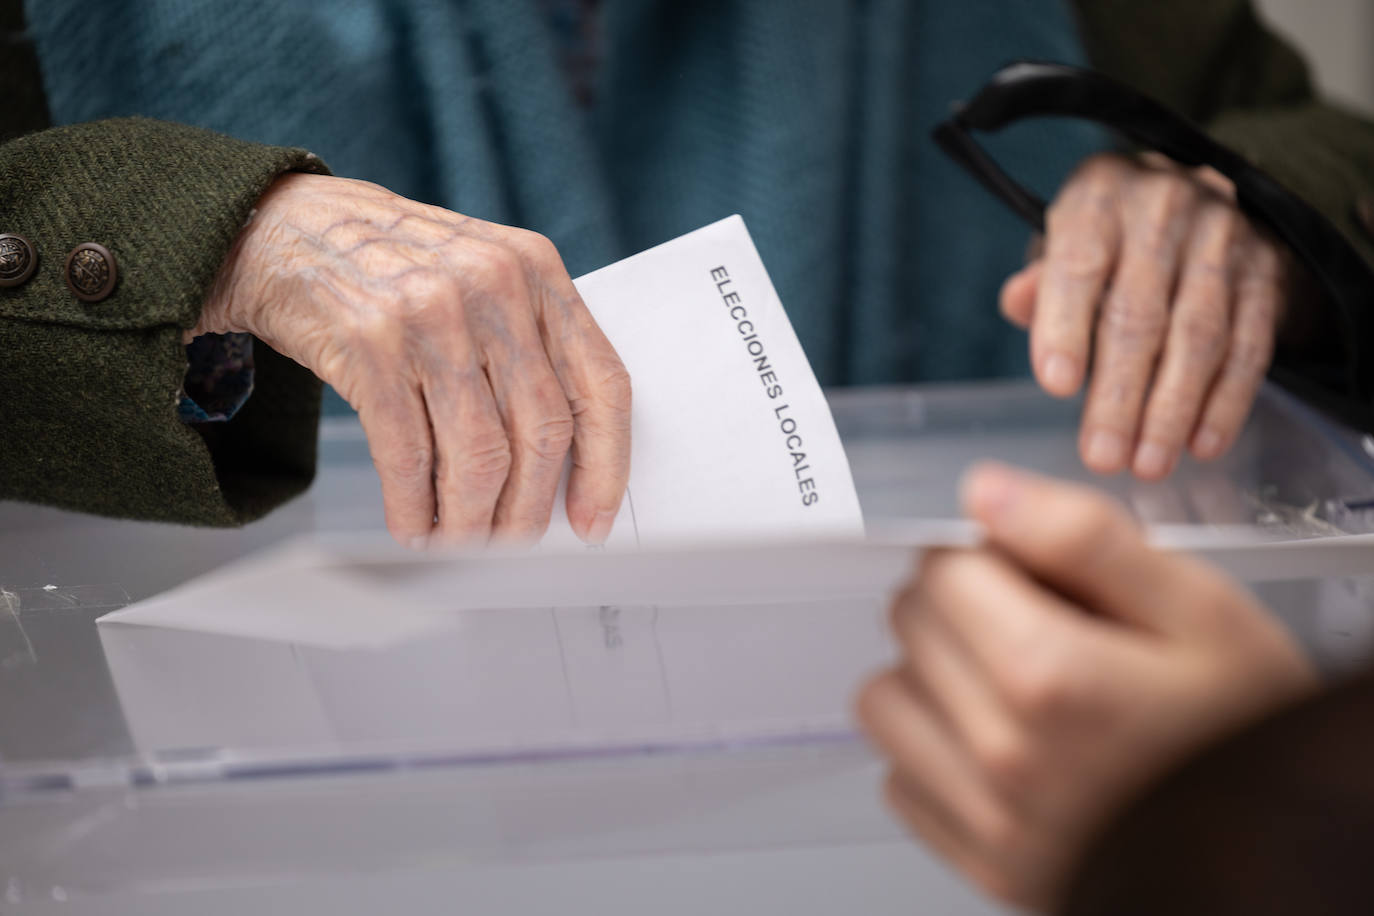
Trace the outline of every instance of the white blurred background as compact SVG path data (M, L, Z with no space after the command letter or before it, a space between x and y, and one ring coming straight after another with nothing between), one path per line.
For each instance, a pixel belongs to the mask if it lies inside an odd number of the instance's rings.
M1303 50L1317 77L1319 85L1334 99L1357 107L1367 114L1374 114L1374 0L1257 0L1257 4L1268 21Z

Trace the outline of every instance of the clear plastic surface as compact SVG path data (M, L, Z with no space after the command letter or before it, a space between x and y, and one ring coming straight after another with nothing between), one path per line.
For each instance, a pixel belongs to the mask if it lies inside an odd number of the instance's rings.
M417 644L361 653L306 651L292 645L124 627L103 639L92 622L99 616L296 533L381 528L380 492L360 429L353 420L334 420L322 429L320 478L307 496L242 530L218 531L104 519L16 503L0 504L0 774L10 798L21 788L60 784L63 771L88 772L126 760L130 779L155 780L183 768L199 777L216 770L207 761L386 756L386 749L502 753L538 734L581 754L613 742L627 749L784 739L846 731L848 691L858 676L885 656L880 602L700 609L590 607L520 611L545 620L514 659L482 658L484 636L514 625L512 618L480 611L456 618L450 632ZM833 407L869 522L957 516L957 482L965 466L989 457L1108 488L1149 525L1253 530L1287 538L1319 538L1374 531L1374 463L1366 439L1334 426L1278 390L1266 390L1241 441L1225 459L1207 466L1186 460L1171 479L1157 484L1094 476L1083 470L1075 451L1077 405L1048 399L1026 383L833 392ZM756 672L757 691L747 699L713 695L708 671ZM1296 605L1305 636L1320 636L1320 613L1299 596L1275 602ZM1356 583L1344 584L1356 606L1367 600Z
M104 893L147 884L272 875L274 856L298 861L330 816L377 820L375 842L329 861L406 860L432 849L466 858L538 857L552 850L628 855L644 849L765 848L779 843L891 841L897 833L874 805L819 811L813 801L829 779L866 791L877 772L849 726L849 702L859 678L888 658L881 599L711 608L589 607L520 610L528 643L503 658L482 654L483 642L515 619L492 612L464 612L442 634L388 649L350 652L146 628L96 628L95 618L298 533L382 528L380 491L356 420L328 420L322 430L320 476L310 493L257 524L231 532L99 519L31 505L0 503L0 902L7 877L15 894ZM958 476L974 459L993 458L1106 487L1150 525L1251 531L1290 540L1374 532L1374 442L1332 425L1279 391L1266 390L1241 441L1225 459L1206 467L1187 460L1166 483L1092 477L1075 455L1077 405L1047 399L1026 382L991 385L832 392L832 404L869 522L956 517ZM1373 555L1370 577L1271 583L1259 590L1325 665L1337 667L1365 654L1371 641ZM316 825L306 836L291 833L302 817ZM746 696L721 686L742 680L752 685ZM468 825L505 823L499 836Z

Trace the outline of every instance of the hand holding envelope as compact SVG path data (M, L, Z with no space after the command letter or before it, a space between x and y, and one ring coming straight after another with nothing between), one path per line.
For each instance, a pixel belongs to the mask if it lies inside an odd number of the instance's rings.
M567 511L581 539L602 542L620 504L628 474L630 382L616 353L581 301L553 244L537 233L484 221L410 200L371 183L337 177L296 173L279 177L264 195L221 269L192 337L207 332L248 332L313 371L357 408L382 485L388 527L399 543L415 546L537 540L547 526L559 478L570 450L575 458Z

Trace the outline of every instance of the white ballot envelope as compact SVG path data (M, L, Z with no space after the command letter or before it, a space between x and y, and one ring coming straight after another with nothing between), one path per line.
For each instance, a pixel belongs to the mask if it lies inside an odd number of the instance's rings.
M921 548L975 543L980 533L967 523L938 521L877 530L864 540L739 544L616 552L420 555L391 544L383 533L304 539L239 563L158 599L105 618L99 634L135 744L143 752L215 748L361 753L384 748L428 746L459 755L551 756L591 749L630 752L849 735L851 694L864 675L890 662L893 647L884 612L889 596L910 574ZM1228 548L1192 543L1213 561L1255 578L1303 574L1318 557L1346 572L1370 555L1367 535L1330 554L1290 542Z
M822 391L741 217L733 216L579 278L574 283L630 373L633 388L631 472L627 495L606 546L610 549L712 541L724 535L734 540L858 536L863 532L861 512L844 449ZM560 492L544 547L576 546Z
M910 549L851 541L549 554L414 555L371 538L303 540L101 621L100 638L135 745L145 753L213 748L368 752L383 748L433 746L454 754L556 754L582 748L663 749L813 735L848 736L850 696L863 675L889 660L884 594L910 570Z

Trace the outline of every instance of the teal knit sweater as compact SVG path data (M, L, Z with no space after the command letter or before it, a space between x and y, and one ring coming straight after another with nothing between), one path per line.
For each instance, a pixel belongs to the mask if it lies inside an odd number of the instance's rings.
M147 0L138 4L91 4L77 0L45 0L27 4L51 109L58 124L134 113L205 126L246 139L311 148L340 175L370 179L410 196L478 217L537 229L554 239L574 276L734 212L744 215L820 379L827 384L882 383L1023 373L1025 340L996 314L996 293L1002 279L1023 260L1026 232L928 142L929 128L1000 65L1013 57L1080 60L1070 12L1052 0L697 0L606 0L600 5L601 57L593 106L579 107L560 68L548 14L537 0L235 0ZM1047 190L1100 139L1082 125L1041 126L994 139L1012 172Z

